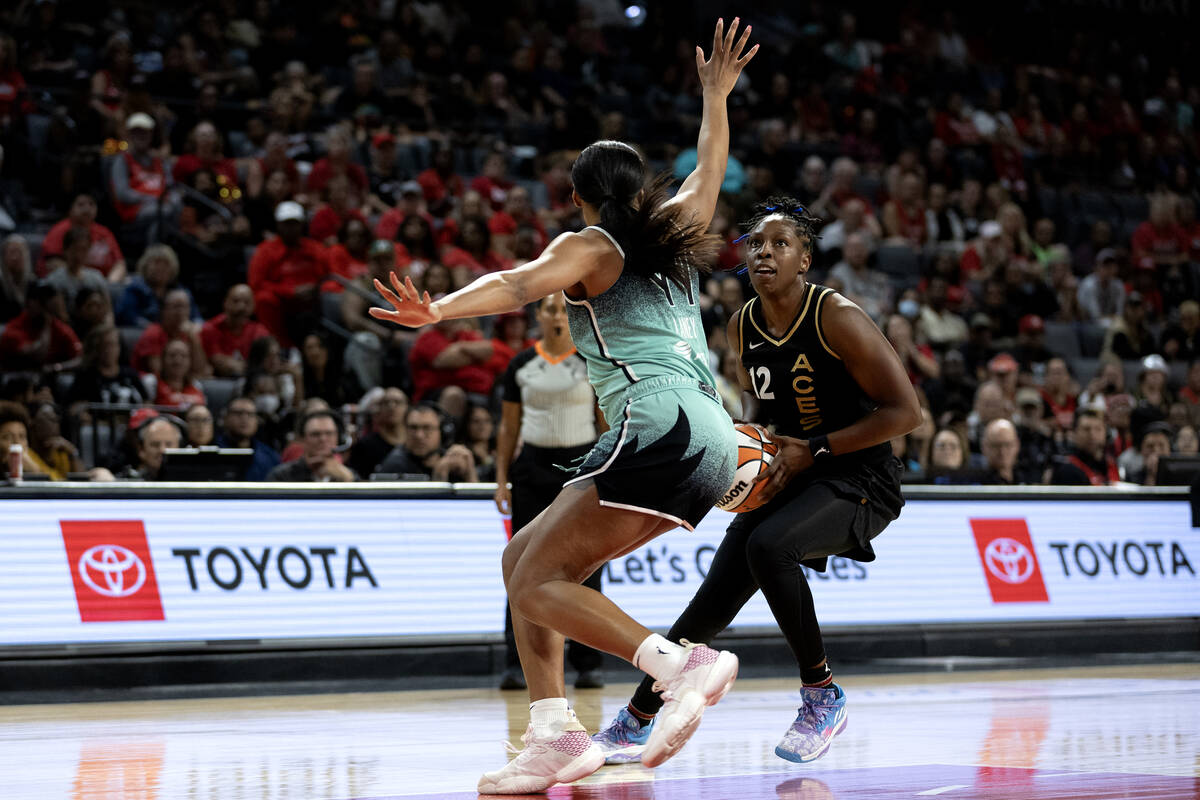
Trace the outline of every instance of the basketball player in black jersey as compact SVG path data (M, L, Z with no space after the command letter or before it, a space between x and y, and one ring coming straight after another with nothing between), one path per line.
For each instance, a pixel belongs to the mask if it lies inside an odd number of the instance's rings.
M834 685L804 568L824 571L829 556L874 561L871 541L898 515L903 503L900 487L901 463L892 455L889 441L914 429L922 421L918 399L899 359L878 328L860 308L832 290L806 281L812 258L814 220L794 198L781 197L759 204L743 238L749 275L757 294L728 323L728 340L739 356L743 420L772 425L780 451L760 480L767 480L762 507L735 516L699 590L668 635L706 642L726 627L757 590L761 589L796 658L801 675L803 705L775 752L789 761L806 762L821 757L846 723L845 693ZM636 760L661 701L646 680L609 728L594 736L611 763Z

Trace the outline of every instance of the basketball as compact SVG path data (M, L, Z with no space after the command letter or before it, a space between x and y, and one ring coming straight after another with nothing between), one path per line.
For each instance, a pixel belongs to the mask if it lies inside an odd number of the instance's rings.
M766 483L754 484L755 478L766 471L778 449L768 438L764 430L759 425L744 423L735 424L737 443L737 466L733 483L729 489L716 505L718 509L738 513L753 510L761 506L762 502L759 498Z

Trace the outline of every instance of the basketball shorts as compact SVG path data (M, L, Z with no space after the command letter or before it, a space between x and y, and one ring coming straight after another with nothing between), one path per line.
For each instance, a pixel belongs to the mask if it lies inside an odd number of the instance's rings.
M670 520L692 531L728 489L733 481L737 449L733 425L711 386L682 376L665 376L641 380L625 391L620 422L601 436L567 485L591 479L596 487L601 505L642 512Z

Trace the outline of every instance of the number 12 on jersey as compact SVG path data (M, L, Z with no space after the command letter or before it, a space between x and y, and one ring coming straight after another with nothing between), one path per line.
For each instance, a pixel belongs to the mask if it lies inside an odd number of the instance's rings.
M774 400L775 396L774 392L770 390L771 377L769 369L765 366L751 367L749 371L755 396L760 399Z

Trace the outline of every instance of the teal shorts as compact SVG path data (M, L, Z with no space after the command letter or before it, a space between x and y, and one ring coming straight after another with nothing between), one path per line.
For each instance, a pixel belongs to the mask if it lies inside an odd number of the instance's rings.
M692 531L731 486L736 466L737 450L734 427L712 387L690 378L666 376L641 380L625 391L619 423L603 434L566 485L590 479L596 487L601 505L646 513L672 521Z

